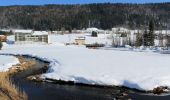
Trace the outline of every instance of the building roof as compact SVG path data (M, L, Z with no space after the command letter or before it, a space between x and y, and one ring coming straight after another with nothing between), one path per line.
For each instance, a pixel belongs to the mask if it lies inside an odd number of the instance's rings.
M32 35L48 35L48 32L46 31L34 31Z
M22 34L27 33L32 33L34 31L32 30L13 30L14 33L24 33Z
M21 33L25 34L28 33L32 33L32 35L48 35L48 32L46 31L39 31L27 30L13 30L14 33Z
M97 28L93 27L92 28L88 28L87 27L86 32L90 32L90 33L94 31L97 32L106 32L103 30L101 30Z

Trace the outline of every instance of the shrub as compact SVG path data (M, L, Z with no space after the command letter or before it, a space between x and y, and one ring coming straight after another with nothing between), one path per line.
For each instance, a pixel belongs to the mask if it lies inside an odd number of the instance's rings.
M97 35L98 37L97 32L93 31L91 36L93 37L97 37Z

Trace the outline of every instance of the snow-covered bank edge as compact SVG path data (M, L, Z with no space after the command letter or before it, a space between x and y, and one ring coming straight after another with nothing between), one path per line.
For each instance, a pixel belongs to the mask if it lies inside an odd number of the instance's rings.
M16 65L20 63L18 59L18 58L15 57L11 55L2 55L4 54L1 55L0 53L0 56L8 57L9 56L10 60L6 59L6 61L1 65L0 66L0 72L5 72L9 70L13 65ZM3 58L2 57L2 59L3 59Z
M141 46L142 47L137 47L135 48L127 45L126 47L101 47L96 49L103 50L108 50L121 51L125 51L140 52L150 52L164 54L170 54L170 49L169 51L170 48L166 49L164 49L160 47L150 47L152 48Z
M156 91L155 93L157 93L157 91L160 91L162 92L160 93L167 92L165 93L169 92L168 89L169 91L168 87L164 86L159 86L157 87L153 90L144 90L139 87L140 88L135 88L132 86L130 86L134 83L132 81L132 83L128 81L124 80L126 81L126 84L120 85L121 84L117 85L101 84L94 81L93 80L88 80L92 83L89 82L89 83L78 81L80 80L74 81L70 80L66 80L59 78L58 79L56 78L54 79L50 77L47 77L46 74L48 74L52 72L54 66L56 68L57 66L57 69L60 65L60 64L57 60L53 59L49 59L47 58L34 55L26 54L16 54L6 53L2 53L4 54L0 54L1 55L19 56L25 56L38 59L39 60L44 62L48 62L49 64L48 68L47 73L42 74L40 78L42 78L43 81L58 83L74 84L83 85L92 86L107 87L125 87L129 89L143 92L152 92ZM89 79L86 79L84 77L84 80L87 80Z

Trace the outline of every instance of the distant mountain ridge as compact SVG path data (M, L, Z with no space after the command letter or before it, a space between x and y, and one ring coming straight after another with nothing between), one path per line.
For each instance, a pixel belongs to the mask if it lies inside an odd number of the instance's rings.
M103 3L99 4L95 4L73 5L50 5L30 6L32 5L26 6L1 6L0 9L0 28L18 28L25 29L46 30L64 30L79 29L91 27L96 27L102 29L110 29L113 27L123 26L132 29L144 29L148 27L148 24L150 20L154 20L156 29L170 29L170 3L166 3L136 4L124 4L118 3L114 4L110 3Z

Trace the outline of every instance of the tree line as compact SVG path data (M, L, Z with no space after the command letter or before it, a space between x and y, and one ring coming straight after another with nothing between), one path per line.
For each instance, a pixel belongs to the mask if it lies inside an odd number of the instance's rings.
M59 30L64 29L68 30L77 29L81 29L89 27L96 27L102 29L110 29L113 27L123 26L132 29L144 29L145 27L149 27L148 22L152 19L154 19L155 23L155 29L170 29L170 3L166 3L144 4L120 4L104 3L100 4L99 2L99 4L69 5L52 5L30 6L12 6L0 7L0 28L15 28L24 29L45 30Z

